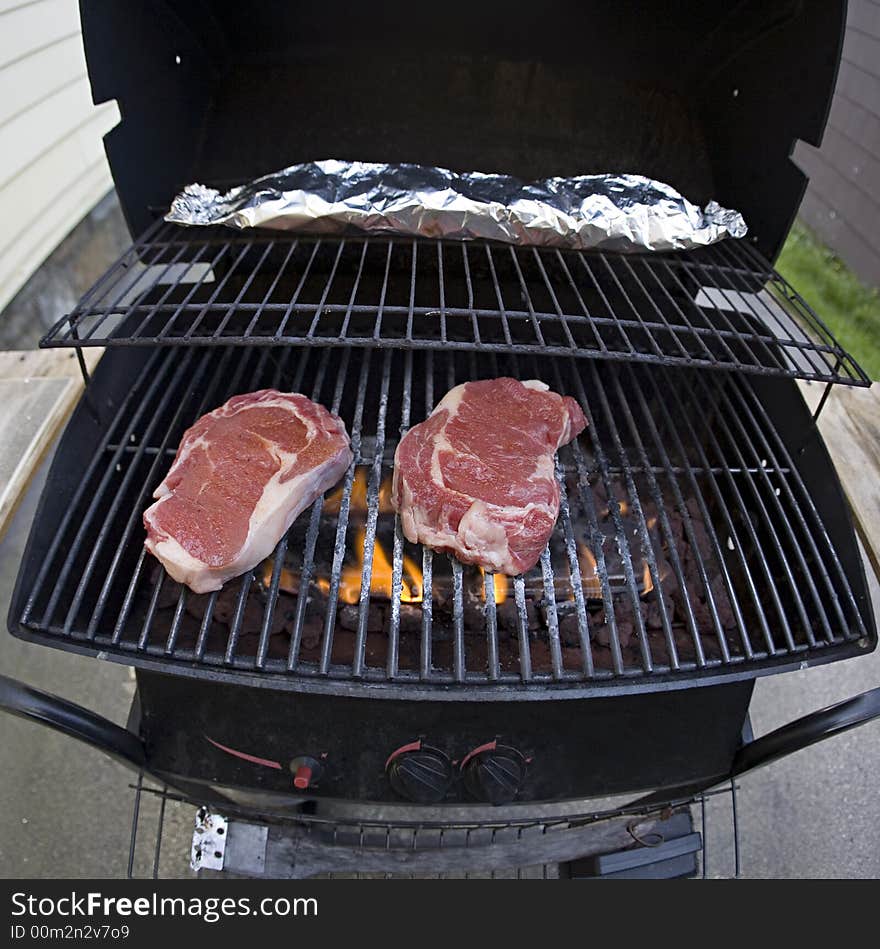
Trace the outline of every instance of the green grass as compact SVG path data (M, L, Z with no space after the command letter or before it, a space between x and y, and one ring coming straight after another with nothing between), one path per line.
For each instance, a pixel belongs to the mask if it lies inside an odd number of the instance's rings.
M842 345L856 360L873 380L880 379L880 290L864 285L849 268L802 225L796 224L788 238L777 262L777 269L800 293L828 327Z

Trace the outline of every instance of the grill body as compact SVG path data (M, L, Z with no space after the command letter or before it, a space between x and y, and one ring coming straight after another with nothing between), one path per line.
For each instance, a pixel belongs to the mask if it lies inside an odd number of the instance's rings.
M399 799L453 805L554 802L628 791L708 784L731 771L744 731L755 677L862 654L877 643L859 551L839 482L793 377L865 384L869 381L770 264L789 229L806 181L788 158L795 138L819 144L840 55L844 4L690 2L658 16L651 4L557 2L511 13L509 4L385 7L379 38L372 8L134 0L124 5L99 0L82 5L83 33L95 101L118 98L124 119L105 142L126 219L136 243L43 342L109 347L58 447L9 608L9 628L22 638L135 665L138 688L129 729L144 738L147 769L193 798L298 808L329 799L377 808ZM535 177L609 171L635 172L665 180L697 202L713 199L744 212L752 243L669 257L574 256L480 245L184 232L152 221L191 180L224 188L297 161L323 157L412 162ZM398 438L458 382L501 375L543 379L591 413L585 436L559 453L561 520L534 575L501 581L407 544L382 499ZM172 584L143 551L141 516L189 424L233 395L268 386L304 392L341 414L352 436L355 462L339 489L302 516L263 570L232 581L223 594L199 598ZM381 550L391 591L373 588ZM366 580L346 591L345 567ZM402 777L394 762L416 764Z
M448 759L452 777L438 804L464 806L488 803L467 781L461 766L470 752L493 742L518 751L527 762L515 799L518 805L570 800L704 782L727 773L741 741L753 685L750 681L718 686L627 696L533 703L404 701L289 693L189 679L138 670L139 728L145 739L152 773L201 800L231 800L258 806L263 795L288 806L329 799L377 804L401 801L385 763L397 751L419 741ZM322 762L321 775L312 788L300 791L293 788L291 762L306 757ZM213 743L280 765L278 769L219 750Z
M327 799L377 804L400 799L385 765L394 752L420 742L440 753L451 773L440 804L479 805L460 767L470 752L493 742L514 750L526 764L514 799L522 805L700 783L728 772L741 741L755 676L865 653L876 641L862 566L846 505L827 453L792 380L714 373L704 390L695 371L646 368L631 377L611 365L592 370L573 363L559 379L556 388L574 393L586 381L596 443L590 485L623 468L642 430L647 444L651 407L627 437L612 425L622 412L617 402L600 411L619 378L630 378L630 399L649 390L652 376L662 381L662 404L693 437L691 474L706 504L734 503L721 489L713 501L712 479L732 481L744 506L727 509L743 539L764 511L778 525L777 550L761 547L774 538L761 533L744 557L759 585L751 601L741 575L733 589L742 595L752 656L735 650L725 660L713 652L712 631L701 630L706 665L664 666L657 631L648 642L654 664L648 669L638 651L621 654L621 664L595 640L595 603L586 611L592 660L588 670L582 651L562 644L560 674L547 657L547 632L513 637L521 660L512 666L499 661L496 679L480 647L493 629L487 604L477 614L459 615L464 676L456 681L454 644L443 640L436 591L433 629L422 624L412 649L399 626L395 674L389 673L389 628L367 629L363 665L335 650L349 633L330 621L334 646L325 639L290 667L289 644L298 641L294 628L279 654L263 635L268 600L259 575L234 582L232 627L215 630L209 605L173 586L165 602L160 579L140 551L140 512L170 459L167 451L207 398L228 398L218 383L243 392L273 382L274 373L307 392L323 378L329 404L341 387L340 410L350 427L360 404L385 387L391 392L385 429L393 431L403 403L420 414L426 375L420 356L407 375L404 352L384 358L390 374L346 392L344 380L360 380L369 352L306 351L280 365L269 349L246 351L233 347L224 351L126 349L114 352L99 367L60 444L35 521L10 611L10 629L25 638L136 665L138 694L131 727L144 737L150 770L193 798L225 800L257 808L268 799L287 807ZM774 611L755 612L775 591L794 630L799 604L832 622L839 609L848 622L824 642L818 618L812 645L800 637L789 649ZM384 449L376 442L378 416L361 412L359 469L380 471L366 490L373 497L393 454L394 435ZM663 484L687 483L686 457L631 462L628 472L641 480L653 467ZM458 381L446 368L474 377L482 364L433 356L438 386ZM305 790L292 790L291 763L301 758L321 763L321 779ZM764 427L736 429L731 412L753 412L767 405ZM563 534L589 531L573 495ZM553 578L542 594L554 589L560 617L577 600ZM705 562L736 572L739 553L724 546L719 559ZM697 429L696 395L719 406ZM786 538L777 518L804 518L803 530ZM799 551L807 560L787 587L782 564L795 565ZM774 654L763 652L759 618L770 625ZM540 377L553 367L518 367ZM721 510L713 507L715 527L725 526ZM445 558L434 557L435 585ZM727 425L727 452L717 440ZM761 586L763 563L771 579ZM820 556L812 560L810 537ZM428 649L428 673L420 661Z

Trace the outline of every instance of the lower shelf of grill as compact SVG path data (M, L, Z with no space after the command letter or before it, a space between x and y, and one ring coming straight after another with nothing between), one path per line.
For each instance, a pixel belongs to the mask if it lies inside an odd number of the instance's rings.
M233 807L209 810L195 801L139 780L135 786L128 878L178 878L188 876L196 865L201 876L276 878L368 878L587 879L599 877L650 878L741 876L740 839L736 804L737 786L733 784L697 796L663 811L611 806L609 801L572 801L563 806L519 808L526 813L514 817L496 808L490 819L460 813L452 819L439 808L420 808L417 820L389 816L387 808L376 816L324 813L281 822L263 814ZM564 837L572 832L583 835L582 843L537 864L536 851L549 834ZM223 849L204 854L206 826L223 827L224 834L211 837ZM307 844L291 854L285 838L306 837ZM528 851L528 863L519 866L512 851L518 844ZM711 861L707 840L712 839Z
M677 687L744 677L860 654L877 644L859 554L837 477L792 381L628 364L470 353L348 349L197 347L108 351L62 439L33 528L10 613L10 630L25 638L161 670L283 688L429 697L531 698ZM387 496L398 433L424 418L448 388L464 380L504 375L540 379L582 403L590 422L585 434L558 454L557 474L562 492L561 516L539 565L523 577L495 577L404 541ZM267 386L304 392L340 413L351 435L356 460L340 486L302 515L266 563L212 595L198 596L174 583L144 550L141 516L189 424L233 395Z

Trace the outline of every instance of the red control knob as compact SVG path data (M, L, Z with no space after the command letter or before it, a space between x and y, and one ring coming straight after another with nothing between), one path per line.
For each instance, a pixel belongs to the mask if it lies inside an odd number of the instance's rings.
M293 783L296 789L301 790L313 789L322 778L324 767L320 760L309 755L299 755L290 762L289 769L293 776Z

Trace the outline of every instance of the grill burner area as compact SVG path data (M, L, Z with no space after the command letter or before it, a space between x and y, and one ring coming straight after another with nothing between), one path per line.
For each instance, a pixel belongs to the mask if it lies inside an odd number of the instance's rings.
M99 366L86 401L77 410L45 496L58 510L40 515L16 603L23 636L103 653L129 662L240 681L255 677L285 688L351 689L356 679L404 694L452 695L450 684L484 696L643 688L682 678L741 676L858 653L870 638L840 559L856 557L845 532L820 520L813 493L793 460L792 430L810 456L813 482L823 477L821 449L799 432L810 418L791 382L659 367L444 352L224 348L121 351ZM560 520L537 568L515 579L492 576L406 542L388 504L388 482L398 434L426 416L445 391L462 381L499 375L541 379L588 410L589 428L558 455L557 472L562 492ZM300 517L267 564L209 596L196 596L172 582L142 548L141 514L170 464L183 431L201 414L240 392L266 387L301 391L338 412L348 425L356 461L341 485ZM785 438L770 419L767 404L788 420Z
M687 508L699 550L692 552L683 530L683 518L673 512L670 521L687 588L684 592L677 586L658 529L658 514L646 514L653 549L661 551L657 563L675 646L681 658L695 660L694 640L687 633L687 603L708 629L712 620L699 585L698 562L711 559L711 545L696 503ZM466 652L478 663L487 663L485 627L489 584L493 588L501 673L515 673L519 670L518 641L519 618L512 579L461 564L461 594ZM339 584L332 664L349 666L354 660L368 511L366 472L362 467L356 472L349 511L348 546ZM390 480L380 486L367 619L368 636L366 665L387 667L389 637L380 635L390 625L394 569L389 553L393 548L395 524L390 501ZM611 592L619 656L626 667L639 662L636 625L610 512L600 484L594 491ZM292 528L279 581L268 647L268 658L284 659L289 655L302 579L305 525ZM423 612L423 573L406 544L402 565L397 620L399 627L398 668L418 670ZM449 557L433 557L432 624L432 662L441 669L452 666L456 616L455 566ZM596 668L610 670L614 665L610 624L605 615L596 557L584 540L576 548ZM300 658L306 662L320 662L323 619L327 612L332 572L332 545L316 553L308 594L309 606L301 633ZM550 607L540 571L524 575L525 610L534 672L552 672ZM563 668L583 668L576 604L572 597L571 576L554 576L553 588ZM653 655L668 663L669 653L663 633L663 614L645 557L634 562L641 618ZM243 617L237 645L240 654L256 656L275 565L270 558L263 565ZM218 594L211 616L218 645L226 642L235 616L239 591L231 584ZM720 575L716 575L710 587L726 637L736 628L734 614ZM342 491L336 490L325 501L319 536L330 540L336 533ZM171 625L179 594L174 584L166 584L157 606L157 622ZM621 485L617 481L615 493L626 535L638 533ZM187 593L186 611L191 620L202 621L211 597ZM199 626L184 620L178 646L195 647ZM551 562L565 561L564 538L558 531L551 542ZM710 654L717 659L721 652L709 645ZM153 581L158 581L161 568L156 564ZM575 527L575 535L583 535L583 523Z

